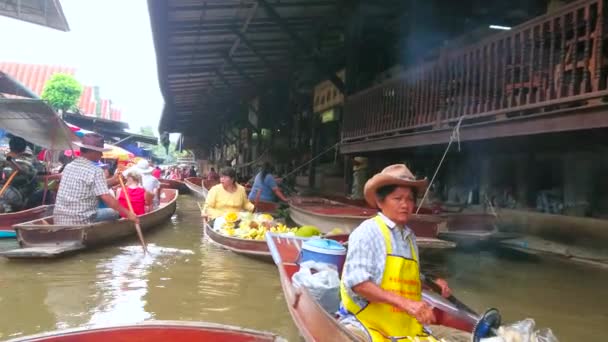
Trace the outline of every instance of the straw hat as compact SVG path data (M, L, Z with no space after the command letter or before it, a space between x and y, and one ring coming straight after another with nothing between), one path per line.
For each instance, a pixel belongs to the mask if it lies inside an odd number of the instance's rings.
M140 159L136 164L129 167L123 173L123 174L126 178L127 173L133 171L143 175L151 173L154 169L154 168L150 166L148 161L144 159Z
M151 173L154 169L154 168L150 166L148 161L149 160L141 159L132 167L134 168L138 171L143 174Z
M384 186L391 185L410 187L414 189L419 193L424 192L428 185L428 179L417 180L410 170L403 164L394 164L387 167L367 181L364 187L364 196L368 204L373 207L377 207L377 197L376 193L378 189Z
M74 142L74 145L79 146L77 147L93 150L100 152L106 152L112 150L108 148L104 148L104 137L96 133L88 133L83 135L80 142Z

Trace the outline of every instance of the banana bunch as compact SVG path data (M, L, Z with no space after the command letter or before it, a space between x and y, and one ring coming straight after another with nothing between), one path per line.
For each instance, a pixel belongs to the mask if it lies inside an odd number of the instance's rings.
M239 236L244 239L259 240L265 240L265 235L267 231L268 230L264 227L257 229L250 229L246 234Z
M290 228L285 225L286 224L280 223L276 226L275 227L271 227L269 231L273 233L281 234L290 233L294 233L298 230L297 226L296 228Z

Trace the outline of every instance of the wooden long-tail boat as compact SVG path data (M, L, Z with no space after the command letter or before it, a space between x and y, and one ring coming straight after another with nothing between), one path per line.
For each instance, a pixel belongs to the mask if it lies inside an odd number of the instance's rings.
M191 194L192 194L199 200L205 200L207 191L202 187L202 185L203 179L199 177L189 177L184 180L184 183L188 189L189 189Z
M161 184L161 189L174 189L179 191L179 194L184 194L188 193L189 189L184 182L184 181L179 180L167 179L159 179L159 180Z
M125 219L93 223L88 225L53 225L53 216L15 225L15 229L20 248L6 251L0 253L3 257L28 259L37 258L53 258L89 249L127 238L136 234L133 223ZM161 202L159 207L155 210L140 216L140 225L143 232L147 231L169 220L176 209L177 190L171 189L162 189L160 197Z
M175 321L151 321L138 324L94 328L88 327L47 333L17 338L6 342L104 342L112 341L129 342L163 342L170 341L193 342L203 341L232 342L286 342L286 340L272 333L258 331L211 323Z
M52 215L53 205L43 205L40 206L12 213L6 213L0 214L0 238L15 238L16 233L12 226L21 223L35 220L46 217Z
M32 97L31 99L15 98L7 98L0 96L0 128L16 136L22 137L28 141L49 150L61 151L71 149L73 141L79 140L66 124L47 104L32 93L25 92L14 95ZM11 213L0 214L0 238L15 237L15 233L11 226L20 223L34 220L50 215L54 206L42 205L37 207ZM5 79L8 90L20 90L22 86L10 79Z
M272 258L268 245L265 240L258 240L244 239L236 237L228 236L214 230L211 222L205 222L204 225L205 234L214 243L221 247L241 255L264 261L271 262ZM348 240L348 234L342 234L340 235L335 235L326 237L334 240L344 242Z
M272 257L268 248L268 246L264 240L256 240L237 238L239 237L228 236L214 230L212 226L213 221L208 222L203 222L205 234L212 242L221 247L241 255L269 262L272 261Z
M377 210L367 207L355 206L318 197L298 197L290 199L290 216L293 221L300 226L309 225L317 227L321 232L327 233L338 227L342 232L351 233L361 222L377 214ZM439 239L436 237L441 231L445 231L445 221L439 217L432 215L412 215L408 223L408 227L412 229L416 235L417 243L421 250L442 249L454 248L456 244L452 242Z
M500 232L496 224L496 216L488 213L462 212L460 213L451 213L441 214L440 217L444 218L447 222L447 230L439 233L440 238L456 242L458 246L471 247L493 243L512 238L516 236L516 234L504 232Z
M441 226L437 231L437 237L454 242L459 246L471 247L496 242L504 239L513 238L515 234L508 234L499 231L496 225L496 216L488 213L473 212L465 211L462 204L457 212L449 211L443 211L446 207L421 207L419 210L419 215L413 217L409 225L417 234L425 234L424 229L418 229L425 220L428 224L428 216L438 216L442 221ZM363 199L351 199L343 196L327 195L322 196L333 201L353 206L371 209ZM421 218L424 220L417 220Z
M203 193L203 197L206 199L208 192L211 188L212 187L220 183L218 181L206 180L206 179L202 181L201 186L202 184Z
M292 282L292 277L299 269L298 261L302 242L306 239L295 237L287 237L268 233L266 238L274 261L277 266L285 299L290 313L304 340L308 342L327 341L330 335L332 341L360 341L339 323L335 316L329 314L305 288L296 287ZM469 313L459 310L456 306L429 292L424 291L423 300L433 302L434 312L437 319L437 324L464 331L470 332L477 321L477 317Z

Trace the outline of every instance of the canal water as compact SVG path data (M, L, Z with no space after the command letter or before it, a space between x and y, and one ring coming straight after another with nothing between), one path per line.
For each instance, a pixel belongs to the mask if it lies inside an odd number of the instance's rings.
M198 205L192 197L180 196L177 213L169 223L146 235L151 254L144 258L136 240L59 260L42 262L20 262L0 260L0 340L32 333L83 326L134 323L150 319L208 321L276 332L291 341L299 341L298 333L288 313L274 265L248 259L218 248L202 238ZM492 307L498 307L507 321L534 317L539 326L552 328L561 341L608 341L608 271L555 260L538 259L493 252L468 251L451 253L427 266L429 270L447 277L456 295L479 311ZM15 241L0 241L0 249L13 248Z

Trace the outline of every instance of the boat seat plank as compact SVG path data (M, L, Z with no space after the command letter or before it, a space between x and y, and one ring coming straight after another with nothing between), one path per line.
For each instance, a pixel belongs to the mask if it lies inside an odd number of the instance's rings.
M10 259L14 259L45 258L53 258L78 251L83 249L86 247L81 244L64 244L66 245L46 246L39 246L15 249L1 252L0 255Z

